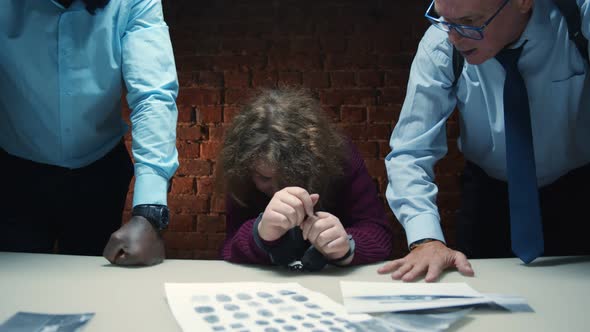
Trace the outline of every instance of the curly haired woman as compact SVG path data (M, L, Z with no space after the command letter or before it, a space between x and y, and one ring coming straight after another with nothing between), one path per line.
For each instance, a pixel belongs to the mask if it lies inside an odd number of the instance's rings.
M335 265L353 265L381 261L388 258L392 247L392 234L391 223L386 217L383 206L361 156L352 143L343 137L330 122L315 99L301 89L265 90L238 113L226 134L220 157L220 178L227 194L226 239L222 248L222 259L237 263L275 264L292 266L293 262L302 261L303 269L319 270L327 263Z

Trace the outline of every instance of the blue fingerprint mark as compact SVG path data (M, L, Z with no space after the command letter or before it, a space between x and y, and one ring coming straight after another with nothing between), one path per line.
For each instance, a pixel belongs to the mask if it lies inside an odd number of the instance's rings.
M243 293L239 293L235 296L240 300L242 300L247 301L252 299L252 296L248 295L250 294Z
M195 312L199 313L200 314L212 313L214 310L214 308L210 306L199 306L194 308Z
M304 322L303 324L302 322L302 326L306 328L313 328L314 326L314 324L308 322Z
M264 332L278 332L280 331L276 328L272 327L268 327L264 329Z
M256 312L261 316L266 317L272 317L273 315L273 314L270 310L264 309L260 309Z
M237 312L233 314L233 317L236 319L245 319L249 317L249 314L244 312Z
M355 331L357 330L355 326L353 324L349 323L347 323L344 327L349 330L355 330Z
M308 300L308 298L302 295L295 295L291 298L295 301L300 302L304 302Z
M343 332L345 331L337 327L330 327L330 331L335 332Z
M282 299L278 298L271 298L267 301L271 304L279 304L285 302Z
M338 317L334 318L334 320L335 320L342 323L349 323L349 321L345 319Z
M208 323L212 324L220 322L219 321L219 317L216 315L206 315L208 316L204 316L203 319L204 320Z
M233 329L245 328L245 326L241 323L233 323L229 325L231 326L230 327Z
M308 313L307 315L308 317L317 319L321 318L321 316L313 313Z
M274 321L275 322L279 324L282 324L286 322L284 319L280 318L275 318Z
M257 307L261 306L261 304L255 301L251 301L247 303L248 306L253 307Z
M279 294L285 296L296 294L295 292L288 290L281 290L280 289Z
M334 324L332 321L326 320L320 320L320 324L321 322L322 324L330 326Z
M227 304L224 304L224 309L230 311L236 311L240 309L241 308L237 305L229 303L225 303Z
M295 331L298 329L294 326L290 325L287 325L283 326L283 329L286 331Z
M322 311L322 315L330 317L332 317L336 315L332 312L328 311L324 311L323 313Z
M213 331L224 331L226 330L225 327L221 326L214 326L212 327Z
M254 322L258 325L268 325L269 323L268 321L262 320L257 320Z
M216 296L216 300L220 302L229 302L231 301L231 297L227 295L223 294L217 294Z
M321 308L317 305L316 304L307 302L308 303L304 303L304 307L305 305L308 308L313 309L317 309Z
M299 315L293 315L292 318L296 320L303 320L304 318L303 316Z
M259 297L264 298L268 298L272 297L272 294L265 292L258 292L256 293Z

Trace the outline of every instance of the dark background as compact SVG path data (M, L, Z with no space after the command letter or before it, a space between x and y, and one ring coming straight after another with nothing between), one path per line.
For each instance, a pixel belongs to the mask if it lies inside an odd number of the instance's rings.
M411 63L420 39L429 23L422 16L429 2L409 0L163 0L164 14L169 27L174 50L179 80L177 145L180 163L168 201L171 212L171 225L165 236L168 258L216 259L225 234L224 198L215 191L214 169L224 130L238 111L241 104L260 87L301 86L309 88L321 102L322 107L354 142L363 154L367 167L383 198L387 182L384 159L390 150L388 142L401 110ZM436 167L436 180L439 186L438 201L447 242L452 246L454 242L454 222L459 196L458 176L464 161L456 149L457 124L454 116L448 124L449 154ZM395 230L393 258L406 253L405 233L383 200ZM131 191L123 220L130 217Z

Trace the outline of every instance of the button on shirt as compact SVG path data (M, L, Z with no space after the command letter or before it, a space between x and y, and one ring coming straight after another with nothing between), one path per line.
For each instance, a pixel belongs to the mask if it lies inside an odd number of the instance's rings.
M444 241L436 201L437 187L434 183L434 164L447 153L445 123L456 106L460 112L460 136L458 144L465 157L482 168L492 177L506 181L506 156L503 105L503 89L505 73L500 63L494 57L479 65L466 64L456 87L452 87L454 76L452 68L452 46L447 39L447 33L431 26L422 38L412 65L407 91L401 114L390 141L391 151L385 161L389 179L386 196L391 207L405 229L408 243L425 238L432 238ZM534 1L532 15L520 39L515 43L515 47L526 43L519 61L519 68L528 90L538 185L543 186L551 183L571 170L590 163L590 85L587 64L569 38L566 20L551 0ZM587 39L590 35L590 0L578 0L582 18L582 32Z
M177 111L175 103L178 87L175 64L167 26L164 21L160 0L113 0L103 9L98 9L95 15L88 14L82 1L76 1L67 9L55 1L45 0L20 0L16 1L0 1L0 106L0 146L10 154L37 162L73 169L83 167L101 158L117 144L128 129L121 115L121 98L124 84L127 91L127 101L132 111L131 116L136 179L133 204L166 204L167 183L178 166L175 144Z

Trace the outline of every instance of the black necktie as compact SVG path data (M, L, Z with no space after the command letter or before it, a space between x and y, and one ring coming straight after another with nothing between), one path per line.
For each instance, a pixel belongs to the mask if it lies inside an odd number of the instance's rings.
M542 254L544 249L543 233L536 173L530 115L527 90L517 65L522 50L522 46L516 49L503 49L495 58L501 63L507 73L504 85L504 115L509 203L510 211L511 236L512 250L524 263L529 263Z

